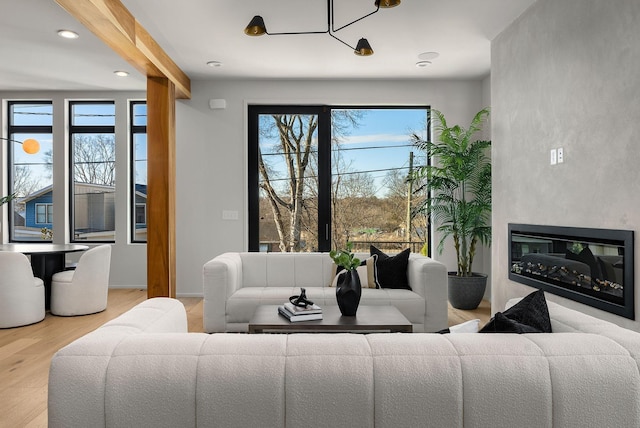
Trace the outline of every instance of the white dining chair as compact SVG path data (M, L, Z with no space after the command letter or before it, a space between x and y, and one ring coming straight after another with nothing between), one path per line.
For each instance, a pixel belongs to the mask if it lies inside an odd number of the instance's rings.
M107 305L111 250L111 245L101 245L85 251L80 258L75 269L59 272L53 275L51 293L51 313L55 315L66 316L85 315L100 312L106 309Z
M43 282L40 278L34 277L29 259L23 254L18 252L0 251L0 328L10 328L36 323L45 319L45 291Z

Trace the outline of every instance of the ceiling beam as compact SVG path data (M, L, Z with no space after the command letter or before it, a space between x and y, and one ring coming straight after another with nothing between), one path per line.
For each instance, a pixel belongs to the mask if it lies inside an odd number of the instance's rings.
M74 17L112 49L140 72L148 77L163 77L168 79L175 85L176 98L183 99L191 99L190 79L174 62L119 0L55 0L58 4Z

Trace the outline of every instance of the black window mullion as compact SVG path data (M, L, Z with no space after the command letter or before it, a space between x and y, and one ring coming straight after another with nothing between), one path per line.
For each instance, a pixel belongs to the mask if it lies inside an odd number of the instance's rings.
M248 127L249 131L248 138L248 162L249 166L248 171L248 222L249 226L248 231L248 251L259 251L259 189L258 185L259 181L258 160L259 130L259 118L261 106L248 106Z
M135 163L136 163L136 158L135 154L136 150L135 143L135 138L136 134L147 134L147 125L134 125L135 121L135 107L138 105L146 105L146 100L135 100L129 102L129 141L130 145L129 150L130 155L129 176L129 183L131 196L130 201L131 206L130 213L130 241L136 243L142 243L146 242L146 239L140 239L136 237L137 219L137 210L136 179L135 175L137 171ZM146 221L146 204L145 206L145 223Z
M331 187L332 183L331 172L331 109L328 107L323 107L321 112L318 113L318 251L323 252L327 252L331 250Z
M13 106L25 104L34 105L52 105L52 101L44 101L31 100L27 101L10 101L7 103L8 129L8 138L14 139L16 134L53 134L53 125L16 125L14 122ZM8 164L7 172L8 176L8 184L10 189L10 193L14 193L14 187L15 181L14 174L15 170L13 162L13 144L7 144ZM10 242L20 242L15 238L14 227L15 219L13 213L13 201L10 206L10 214L8 218L8 222L9 238Z

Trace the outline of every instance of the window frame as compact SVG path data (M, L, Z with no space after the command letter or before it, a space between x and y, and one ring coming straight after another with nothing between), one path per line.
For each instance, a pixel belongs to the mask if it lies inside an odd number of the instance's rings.
M332 143L332 110L364 109L369 110L393 110L423 109L427 111L428 118L432 109L430 105L292 105L269 105L249 104L248 109L248 146L247 150L248 204L248 252L260 252L259 231L259 172L257 167L258 159L259 133L259 116L277 113L288 114L318 115L318 121L318 225L318 251L327 252L331 250L332 236L331 196L332 182L332 161L331 157ZM429 242L431 241L431 222L428 222L426 231ZM429 119L426 124L427 137L431 138L431 125ZM431 245L427 245L428 255L431 256Z
M135 142L135 136L138 134L147 134L147 125L135 125L135 118L134 111L136 105L147 105L147 100L130 100L128 104L129 130L129 178L130 200L129 220L130 226L130 236L129 238L131 243L147 243L147 239L138 239L136 236L137 225L142 224L148 224L147 209L146 204L140 204L136 202L136 179L135 175L136 171ZM145 223L137 223L137 206L144 205L145 217Z
M12 114L13 106L18 105L49 105L53 108L53 100L35 100L17 100L7 101L7 135L9 139L14 139L15 134L50 134L53 138L53 116L51 125L16 125ZM51 243L47 240L34 241L36 240L21 240L15 238L14 209L13 200L8 206L9 211L8 220L9 242L25 242L37 244L40 243ZM8 187L8 194L14 193L14 166L13 145L7 142L7 165Z
M112 134L114 137L114 144L117 146L116 138L115 123L117 119L116 104L115 100L69 100L67 105L68 109L68 138L69 156L68 160L69 182L69 229L70 237L69 241L73 243L115 243L116 228L114 227L114 240L99 240L77 239L75 231L75 192L74 194L75 178L74 147L73 140L74 134ZM114 106L114 125L73 125L74 116L73 111L73 105L99 105L101 104ZM114 210L114 215L117 215L117 206ZM114 157L114 163L117 161Z
M272 113L318 115L318 142L325 140L331 140L330 131L331 112L327 105L248 105L248 126L249 130L248 139L248 239L248 250L254 252L260 251L259 234L259 172L257 167L259 138L258 134L259 116ZM330 170L331 166L330 156L331 152L330 144L321 146L319 142L318 147L318 242L318 250L324 252L330 251L331 243L331 214L330 200L331 180ZM325 174L328 168L329 175Z

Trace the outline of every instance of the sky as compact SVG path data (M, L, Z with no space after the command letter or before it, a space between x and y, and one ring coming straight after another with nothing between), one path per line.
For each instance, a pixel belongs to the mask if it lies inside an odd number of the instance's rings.
M347 129L341 140L341 153L349 172L365 172L373 177L375 190L378 197L384 197L386 192L385 179L390 170L401 168L401 175L406 176L409 164L410 152L414 152L414 166L419 166L424 163L424 154L411 145L411 135L415 133L423 137L426 135L427 112L426 108L367 108L362 110L364 114L359 122L359 126ZM284 171L284 163L276 157L268 157L273 167ZM267 152L267 148L273 147L275 141L262 139L260 143L263 148L263 154ZM282 172L280 176L287 176Z
M414 152L414 166L424 163L420 151L411 145L411 136L415 133L421 136L425 135L426 121L426 109L366 109L361 126L353 129L343 142L343 155L352 162L351 166L356 171L368 172L374 177L377 194L383 197L384 187L384 181L389 169L400 168L408 168L401 171L404 176L408 171L410 152Z
M20 141L30 138L36 139L40 144L40 151L33 155L25 153L19 143L13 143L13 154L14 164L28 166L32 171L33 176L37 178L41 188L52 184L51 171L45 166L48 160L45 154L51 151L53 146L52 135L30 132L14 133L13 138ZM72 114L74 125L83 126L115 126L115 107L113 103L90 102L74 104ZM13 108L13 125L20 126L51 126L53 122L53 109L51 104L24 103L26 104L15 104ZM135 150L134 154L136 170L136 182L146 184L146 134L135 136ZM134 108L134 125L146 125L146 104L136 104Z

